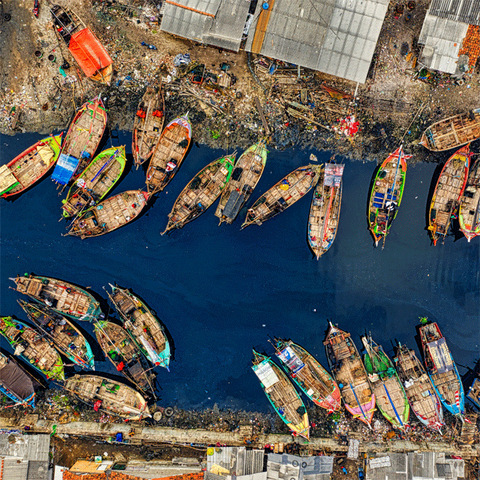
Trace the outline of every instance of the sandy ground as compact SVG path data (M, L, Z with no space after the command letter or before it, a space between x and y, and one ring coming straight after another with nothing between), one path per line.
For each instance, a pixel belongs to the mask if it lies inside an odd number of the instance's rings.
M437 161L445 156L434 156L415 145L422 131L431 122L478 106L480 91L478 71L466 76L461 86L445 75L429 83L417 79L412 64L418 53L416 41L420 32L428 0L418 0L413 10L399 14L392 4L387 13L367 82L361 85L303 69L298 80L296 68L280 68L272 75L253 62L256 79L247 66L247 54L221 51L162 33L158 30L156 1L94 0L57 0L73 9L96 34L108 50L114 62L115 70L112 86L97 84L84 76L66 48L56 38L46 0L40 0L40 15L36 19L32 12L33 0L4 0L0 5L0 110L0 132L7 134L26 132L50 133L53 129L66 129L74 111L86 100L101 93L108 109L110 129L131 129L138 103L147 85L163 77L167 121L189 110L196 141L216 147L246 147L264 133L262 122L254 103L255 96L260 99L271 131L270 146L276 148L295 146L330 150L355 158L380 160L404 138L409 152L415 155L411 161L426 160ZM194 85L181 69L174 69L172 59L179 53L189 53L193 64L204 64L205 71L220 75L220 64L227 62L235 83L224 89ZM353 114L360 122L359 132L353 139L334 132L331 127L348 114ZM357 98L334 99L321 88L324 84L351 95L357 92ZM290 102L296 102L296 108L305 118L296 118L289 110ZM156 46L156 50L143 46L141 42ZM71 67L60 71L65 60ZM127 10L122 2L133 6ZM42 53L40 58L35 55L36 50Z

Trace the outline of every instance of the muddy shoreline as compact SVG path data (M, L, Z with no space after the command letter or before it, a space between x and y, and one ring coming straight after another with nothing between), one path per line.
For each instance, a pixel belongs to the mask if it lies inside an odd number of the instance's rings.
M292 148L326 150L354 159L380 161L403 140L408 154L414 154L410 162L444 160L446 154L433 154L417 145L421 132L431 123L447 116L466 111L478 105L480 90L478 70L467 73L461 81L440 74L423 81L412 66L412 58L418 58L416 43L428 2L419 0L409 19L396 15L392 6L387 13L366 85L359 85L334 77L254 56L249 58L246 52L227 52L171 36L160 31L158 25L160 19L155 2L130 2L129 9L121 0L93 1L73 0L69 3L104 44L114 61L115 72L111 86L99 85L84 76L67 50L55 36L48 7L44 5L37 20L26 5L18 6L15 0L4 0L2 7L12 17L0 25L0 46L5 54L1 60L3 73L0 84L0 107L4 114L0 123L0 132L9 135L25 132L49 133L67 128L74 111L85 101L100 93L108 108L110 130L131 130L138 103L147 85L163 80L167 122L188 111L193 127L194 141L213 148L246 148L266 133L254 98L259 100L270 130L269 147L273 149ZM342 120L350 115L359 122L359 131L352 137L338 130ZM190 64L174 67L175 55L190 54ZM201 85L194 83L195 68L203 69L204 77L211 77ZM341 93L331 95L325 87ZM229 86L218 87L222 81Z

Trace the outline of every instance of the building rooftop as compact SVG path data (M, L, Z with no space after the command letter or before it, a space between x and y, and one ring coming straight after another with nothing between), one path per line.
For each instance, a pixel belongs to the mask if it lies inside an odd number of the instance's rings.
M463 479L465 474L464 469L464 460L456 459L446 459L445 454L433 452L413 453L403 454L394 453L386 455L379 455L375 458L370 460L366 473L366 480L443 480L447 479L452 480L456 480Z
M328 480L333 470L333 465L334 457L328 456L320 456L302 457L285 454L269 454L267 464L267 480Z
M270 14L268 20L263 10L263 2L258 2L246 44L246 50L266 56L361 83L365 83L376 45L390 0L323 0L315 2L303 0L275 0L269 10Z
M198 42L234 51L239 50L250 5L249 0L175 0L166 0L161 27L162 31L176 35Z
M472 25L480 25L480 2L476 0L433 0L425 17L418 43L424 46L420 60L427 68L451 74L462 75L467 70L469 65L474 65L478 56L474 48L467 48L463 53L461 49L463 44L469 44L469 39L477 30L468 27Z

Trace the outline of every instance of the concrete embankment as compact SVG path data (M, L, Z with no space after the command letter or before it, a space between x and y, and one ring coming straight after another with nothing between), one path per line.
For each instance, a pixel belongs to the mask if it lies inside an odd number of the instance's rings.
M75 436L83 436L94 437L105 440L109 437L114 437L117 432L122 432L125 438L129 438L128 434L134 427L135 435L129 439L134 444L152 445L166 443L170 444L205 445L225 444L231 446L238 446L246 443L252 446L261 447L268 444L287 444L293 441L303 444L304 440L298 438L294 439L289 435L273 434L256 436L252 438L247 438L237 432L218 432L201 429L183 429L155 426L144 426L132 423L119 424L88 422L77 422L58 424L52 421L38 419L38 415L26 415L19 420L0 417L0 429L16 429L23 430L26 425L31 428L31 432ZM360 442L360 453L431 451L442 452L448 455L455 455L467 458L480 456L480 446L465 445L461 446L451 442L414 442L406 440L398 440L384 441L378 441ZM309 444L305 444L309 450L321 450L327 452L346 452L349 447L341 444L333 438L312 438Z

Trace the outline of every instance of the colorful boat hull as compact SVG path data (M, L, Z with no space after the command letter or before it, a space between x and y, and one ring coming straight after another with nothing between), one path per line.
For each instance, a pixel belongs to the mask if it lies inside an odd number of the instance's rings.
M0 392L9 398L18 405L29 406L35 409L35 396L36 396L33 383L21 365L13 359L8 357L0 352Z
M461 198L460 202L458 218L459 222L460 230L467 239L468 243L473 238L480 235L480 159L477 159L473 166L471 168L468 177L467 184Z
M4 198L20 194L42 179L55 164L60 154L62 133L61 135L47 137L37 142L12 160L7 165L0 167L0 195Z

